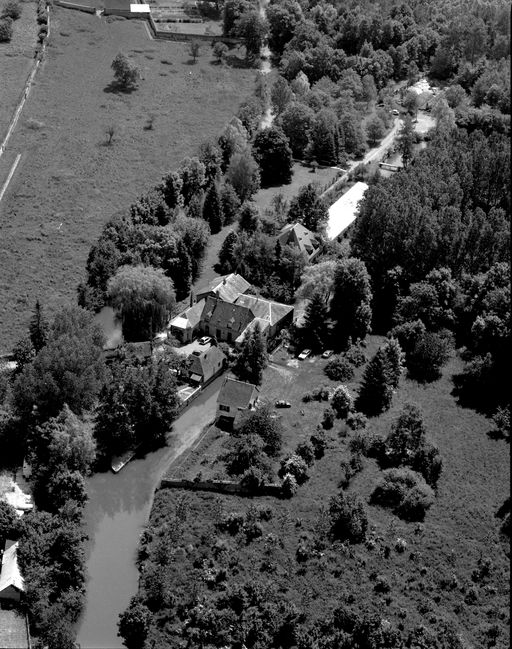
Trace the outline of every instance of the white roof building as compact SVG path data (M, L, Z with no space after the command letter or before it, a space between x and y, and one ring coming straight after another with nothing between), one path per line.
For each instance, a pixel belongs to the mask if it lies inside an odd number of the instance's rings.
M5 549L2 557L2 561L0 577L0 598L19 601L21 594L25 590L24 581L19 570L17 556L18 542L7 540L5 545Z
M363 182L358 182L337 200L328 210L329 217L326 230L327 240L333 240L343 233L353 222L356 218L359 204L369 186Z

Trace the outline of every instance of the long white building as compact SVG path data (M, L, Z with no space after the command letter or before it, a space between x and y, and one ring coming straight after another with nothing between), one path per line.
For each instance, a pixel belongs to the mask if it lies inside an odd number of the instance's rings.
M356 217L359 203L369 186L363 182L358 182L337 200L328 210L329 217L326 232L328 240L333 240L339 236L352 224Z

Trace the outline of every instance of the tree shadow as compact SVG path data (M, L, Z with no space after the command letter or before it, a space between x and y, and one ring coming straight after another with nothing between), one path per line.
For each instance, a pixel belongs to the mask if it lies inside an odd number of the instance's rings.
M115 81L111 81L108 85L104 87L103 92L111 94L123 94L128 95L134 92L138 87L135 85L124 86Z

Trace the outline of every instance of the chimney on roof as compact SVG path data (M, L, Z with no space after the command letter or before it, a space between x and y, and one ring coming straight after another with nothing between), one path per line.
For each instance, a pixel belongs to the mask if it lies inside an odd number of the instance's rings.
M222 284L225 285L226 283L226 277L224 277L223 280Z

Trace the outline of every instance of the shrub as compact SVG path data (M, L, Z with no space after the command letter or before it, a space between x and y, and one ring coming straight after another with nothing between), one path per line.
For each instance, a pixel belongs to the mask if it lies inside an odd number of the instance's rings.
M303 458L295 454L281 460L281 466L278 474L283 480L285 475L289 474L293 476L299 485L303 484L308 479L307 470L307 465Z
M230 512L222 519L218 526L221 531L227 532L232 535L236 535L242 528L244 524L244 515L239 512Z
M248 521L244 526L243 530L245 534L247 543L257 538L260 538L263 534L263 528L260 522L254 521Z
M2 11L2 18L8 17L13 20L17 20L21 15L21 8L18 2L14 0L9 0L5 5Z
M240 485L242 489L252 492L258 491L264 484L264 474L259 468L255 467L249 467L244 473L240 481Z
M340 355L335 357L328 362L324 369L325 374L332 380L346 382L352 380L354 373L353 365L345 357Z
M367 360L367 358L360 346L356 344L351 345L344 355L345 358L353 367L358 368L365 364Z
M335 391L331 400L331 405L336 414L337 417L342 419L346 418L353 407L353 399L345 385L340 385Z
M358 412L350 412L347 418L347 425L354 431L364 430L368 424L368 420L366 416L362 413Z
M318 388L311 393L312 397L313 400L318 401L327 401L329 400L330 392L329 388L326 386L321 386L323 387Z
M335 413L333 409L329 407L324 410L324 411L322 423L322 427L327 430L332 429L334 424L335 417Z
M385 507L393 508L396 514L405 520L412 521L419 521L423 520L426 512L434 502L434 492L426 483L420 475L408 469L389 469L383 472L383 477L371 495L370 502Z
M510 412L509 408L503 408L499 407L493 417L494 427L494 431L495 435L501 438L506 439L510 439Z
M316 432L310 436L310 441L314 450L315 459L320 459L323 457L327 443L325 433L321 428L317 428ZM334 422L334 415L332 420Z
M13 31L12 28L12 19L8 18L0 19L0 42L7 42L11 40Z
M342 541L347 540L352 543L357 543L365 539L368 523L366 511L362 501L352 494L347 496L342 492L330 498L329 507L329 513L331 524L331 532L335 538Z
M296 447L295 454L302 458L309 468L314 464L315 455L313 446L311 442L306 441L301 443Z
M298 487L297 482L294 477L294 476L290 474L286 474L283 478L281 488L281 493L284 498L290 498L294 496L297 491Z

